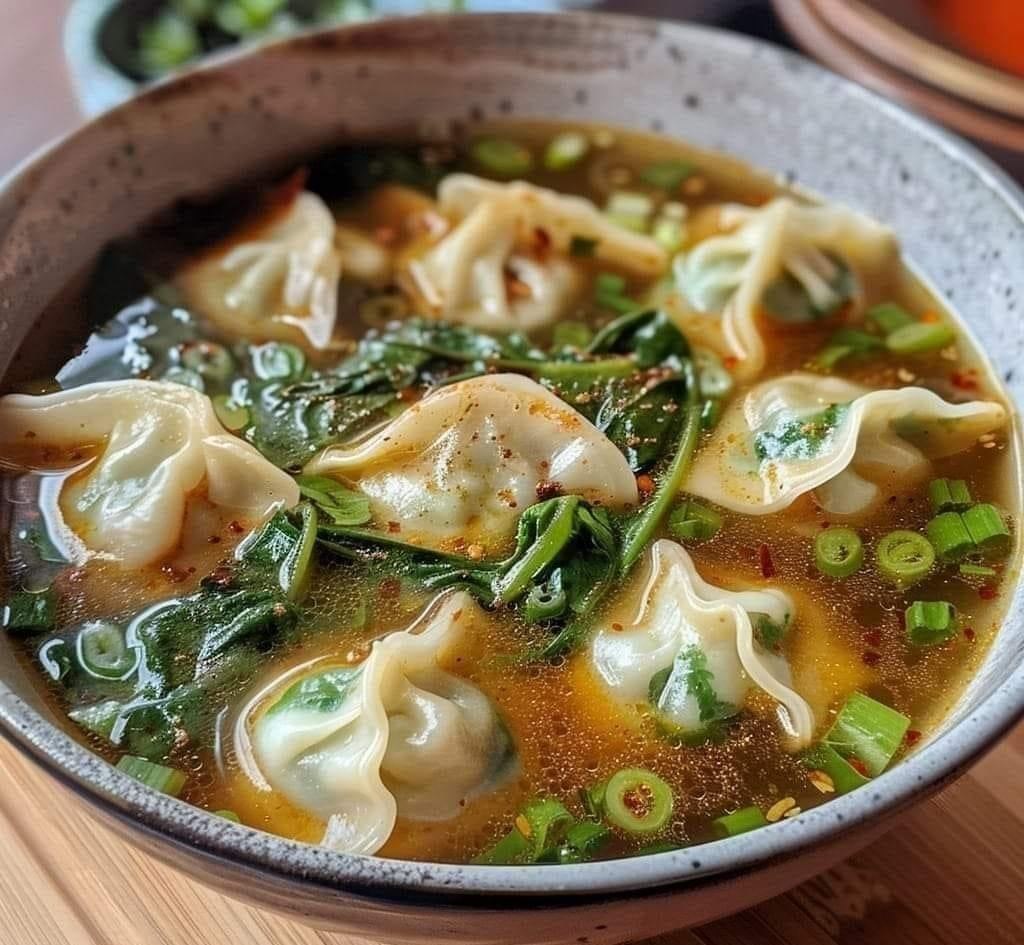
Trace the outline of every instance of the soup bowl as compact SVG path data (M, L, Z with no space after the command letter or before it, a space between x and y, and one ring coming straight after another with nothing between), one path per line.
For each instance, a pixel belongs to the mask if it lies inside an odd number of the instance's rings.
M437 139L500 116L599 122L680 137L698 146L725 151L775 172L786 181L852 204L894 226L916 271L957 309L1017 403L1023 394L1024 212L1016 187L986 159L945 133L804 60L762 44L702 28L599 15L516 15L415 19L368 24L294 38L246 55L231 56L161 86L101 117L28 161L5 181L0 192L0 371L8 379L32 373L31 356L14 354L31 333L33 351L67 351L86 326L40 314L73 275L86 269L104 242L124 235L175 203L292 166L306 154L346 140L395 136ZM1001 631L961 699L929 741L869 786L762 830L700 846L627 860L544 867L491 867L422 863L343 855L239 826L146 788L111 767L68 734L18 664L6 640L0 643L0 732L129 840L190 875L233 895L321 926L398 942L618 942L697 924L779 893L875 839L898 814L959 774L1019 718L1024 707L1024 603L1018 587Z

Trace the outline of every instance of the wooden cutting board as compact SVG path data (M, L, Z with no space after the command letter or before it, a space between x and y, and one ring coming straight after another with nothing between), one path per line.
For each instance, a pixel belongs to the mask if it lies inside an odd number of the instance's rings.
M662 936L647 945L972 945L1022 945L1024 936L1024 724L959 782L901 819L890 834L849 861L789 893L750 910L697 929ZM0 746L0 945L371 945L363 940L315 930L227 899L152 861L92 820L79 805L70 805L47 777L5 744Z

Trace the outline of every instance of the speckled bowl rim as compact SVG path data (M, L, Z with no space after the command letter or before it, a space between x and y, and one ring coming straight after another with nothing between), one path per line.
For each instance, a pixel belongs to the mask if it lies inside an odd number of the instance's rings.
M545 867L493 867L423 863L341 854L232 823L140 785L73 740L0 682L0 733L77 794L155 841L291 883L411 903L494 909L502 897L535 897L539 904L579 903L590 897L655 891L684 882L699 885L709 880L762 867L838 839L915 802L962 772L1024 715L1024 659L1000 685L954 725L866 787L784 821L741 836L634 859ZM800 69L806 82L828 82L852 100L860 100L967 170L988 192L987 199L1004 204L1024 234L1024 195L1010 177L976 149L938 127L817 66L798 55L754 40L704 26L659 22L658 31L736 55L754 52ZM228 51L183 74L159 83L108 115L128 110L193 77L230 69L233 62L308 41L303 34L255 50ZM20 184L49 153L74 146L80 128L37 152L0 181L0 193ZM593 19L635 30L651 26L652 21L612 14L559 14ZM1019 579L1005 619L1024 619L1024 590ZM479 14L524 22L546 18L541 14ZM388 23L391 30L424 20L443 21L445 17L415 17ZM334 32L381 28L374 24L343 27Z

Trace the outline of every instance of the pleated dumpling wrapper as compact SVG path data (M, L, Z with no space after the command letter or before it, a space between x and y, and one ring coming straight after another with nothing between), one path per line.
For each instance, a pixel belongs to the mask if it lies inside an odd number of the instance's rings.
M625 705L646 706L671 730L687 736L699 736L740 710L750 689L758 687L778 702L778 718L789 747L794 751L808 745L814 736L815 721L808 703L792 688L790 670L783 656L762 646L756 638L760 629L770 626L774 635L781 635L794 618L794 603L785 593L776 589L729 591L704 581L684 547L662 538L650 550L648 575L630 623L601 623L591 642L590 657L593 670L615 700Z
M758 208L729 203L720 212L720 222L728 231L703 240L674 262L678 294L668 300L669 311L691 340L712 346L719 355L735 358L734 373L740 381L756 378L765 368L767 352L761 329L762 316L789 322L811 321L829 315L848 302L859 308L863 303L862 286L899 260L898 242L890 229L841 204L805 205L781 196Z
M299 502L299 490L294 480L220 425L209 398L191 388L168 382L123 380L96 383L40 396L15 394L0 398L0 443L51 449L68 454L77 450L96 451L95 458L63 487L59 504L69 545L78 547L81 553L98 552L130 569L156 563L174 551L179 542L189 497L201 490L212 505L262 519L278 508L290 508Z
M590 201L519 181L501 184L466 174L451 174L440 183L438 194L439 211L457 221L453 229L423 255L409 263L409 272L421 298L435 317L492 331L530 331L550 325L568 312L580 289L579 277L569 257L573 238L593 242L593 257L644 277L653 278L666 270L669 261L663 247L651 237L633 232L615 224Z
M447 820L457 815L466 801L500 782L514 768L513 745L491 701L477 687L442 668L445 661L467 635L478 632L487 615L466 592L456 592L445 597L433 613L406 630L393 632L375 642L365 660L359 664L315 669L295 679L274 702L239 732L243 758L251 758L256 767L253 774L326 823L322 844L341 852L373 854L387 842L399 816L416 820Z
M538 487L548 483L546 491L576 495L614 509L638 504L637 483L626 459L609 438L575 410L532 379L516 374L495 374L474 378L437 389L363 443L353 447L330 446L308 463L305 472L348 480L369 496L373 514L379 526L388 525L406 541L437 548L456 540L492 548L510 537L523 510L538 501Z
M385 249L353 227L337 225L329 208L316 194L302 190L282 193L261 215L203 254L200 259L186 268L177 280L191 309L213 320L223 332L252 341L297 341L321 350L331 343L337 315L339 281L344 277L373 284L384 284L390 275L391 258Z
M952 404L920 386L874 391L842 379L798 372L759 384L730 404L708 443L697 456L684 489L734 511L754 515L778 512L812 489L819 505L834 516L855 515L868 511L885 498L886 490L911 487L929 474L930 460L956 454L972 446L980 436L1003 427L1007 413L1000 404L984 400Z

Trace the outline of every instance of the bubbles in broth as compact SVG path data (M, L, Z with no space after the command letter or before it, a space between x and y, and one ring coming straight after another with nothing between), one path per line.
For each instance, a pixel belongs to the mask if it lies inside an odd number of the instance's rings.
M612 129L500 123L456 144L347 146L219 203L181 208L129 242L107 247L84 285L71 285L56 305L83 345L54 364L52 345L29 343L1 401L7 633L76 738L149 785L251 826L347 852L446 862L544 864L630 856L697 844L790 818L879 777L939 725L986 652L1017 573L1018 469L1007 401L955 317L902 264L896 233L848 208L795 196L727 158Z

